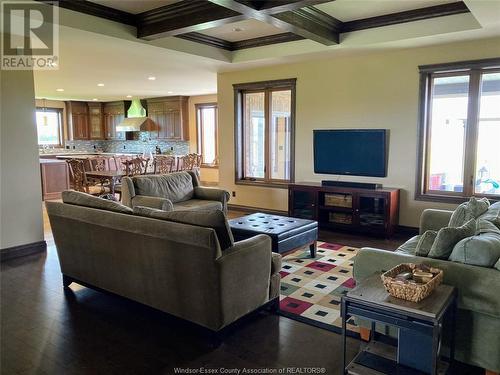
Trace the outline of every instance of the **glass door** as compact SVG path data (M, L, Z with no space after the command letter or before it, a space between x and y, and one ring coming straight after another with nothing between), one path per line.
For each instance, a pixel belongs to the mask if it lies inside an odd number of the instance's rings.
M371 230L371 229L379 231L385 226L387 214L387 199L383 196L358 194L358 204L356 210L358 224L361 229Z
M290 190L291 197L290 198L291 216L293 217L314 220L316 219L316 191L300 190L294 190Z

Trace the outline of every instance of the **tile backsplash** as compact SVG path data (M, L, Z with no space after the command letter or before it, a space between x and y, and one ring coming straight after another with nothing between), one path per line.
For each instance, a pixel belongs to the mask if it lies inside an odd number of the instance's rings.
M178 155L183 155L189 153L189 143L186 141L177 141L159 140L149 139L148 132L142 132L134 137L138 139L130 140L73 140L65 142L66 148L77 151L93 152L97 150L102 152L119 153L144 153L155 152L156 145L161 149L162 153L170 153Z

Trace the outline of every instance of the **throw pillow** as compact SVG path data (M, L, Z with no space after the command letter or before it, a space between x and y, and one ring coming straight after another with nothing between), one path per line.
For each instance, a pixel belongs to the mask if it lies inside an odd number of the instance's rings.
M224 213L220 210L209 210L205 211L201 210L194 211L165 211L143 206L135 206L133 210L134 214L158 219L210 228L215 230L221 249L226 250L234 245L234 238Z
M477 235L465 238L458 242L455 246L449 258L450 261L458 262L473 265L487 267L494 267L500 257L500 230L490 222L483 220L479 220L477 224Z
M500 202L496 202L490 206L486 212L479 217L481 219L486 220L492 223L498 228L500 228Z
M490 204L487 198L478 199L474 197L471 197L470 200L459 205L453 212L448 225L450 227L459 227L463 225L471 219L476 219L487 211L490 205Z
M86 193L75 191L70 190L62 192L62 199L63 203L64 203L93 208L106 210L121 213L130 214L134 213L132 209L118 202L100 198Z
M468 222L461 226L456 228L452 227L446 227L442 228L438 231L434 242L427 256L431 258L444 259L448 259L453 250L454 246L461 240L464 238L469 237L474 235L476 231L476 220L471 218Z
M429 230L428 230L427 231L423 233L419 240L417 244L416 249L415 255L418 256L427 257L437 236L437 231Z

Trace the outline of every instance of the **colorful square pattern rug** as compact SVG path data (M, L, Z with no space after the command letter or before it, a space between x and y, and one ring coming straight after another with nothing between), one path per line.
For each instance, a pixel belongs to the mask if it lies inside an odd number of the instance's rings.
M284 257L281 272L280 315L322 328L341 333L342 327L342 319L340 315L341 301L341 296L345 294L356 285L352 275L353 265L353 258L359 249L352 247L322 242L318 242L316 258L312 260L308 247L294 252ZM347 323L348 335L359 337L359 330L351 317Z

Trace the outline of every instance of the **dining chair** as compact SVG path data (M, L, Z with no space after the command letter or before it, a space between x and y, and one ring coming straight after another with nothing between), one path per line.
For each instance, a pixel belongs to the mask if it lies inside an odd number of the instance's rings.
M72 185L74 190L83 192L94 195L100 195L105 194L108 189L104 186L98 186L94 185L88 181L85 171L85 164L84 160L78 159L68 159L67 162L69 168Z
M176 164L176 159L174 156L164 155L155 155L153 158L154 174L165 174L173 172Z
M178 170L192 170L200 166L201 164L201 160L200 155L199 155L195 153L191 153L179 158L178 166Z
M137 157L130 160L124 161L123 163L125 166L125 174L128 176L132 176L146 174L148 165L149 159L144 159L140 157Z

